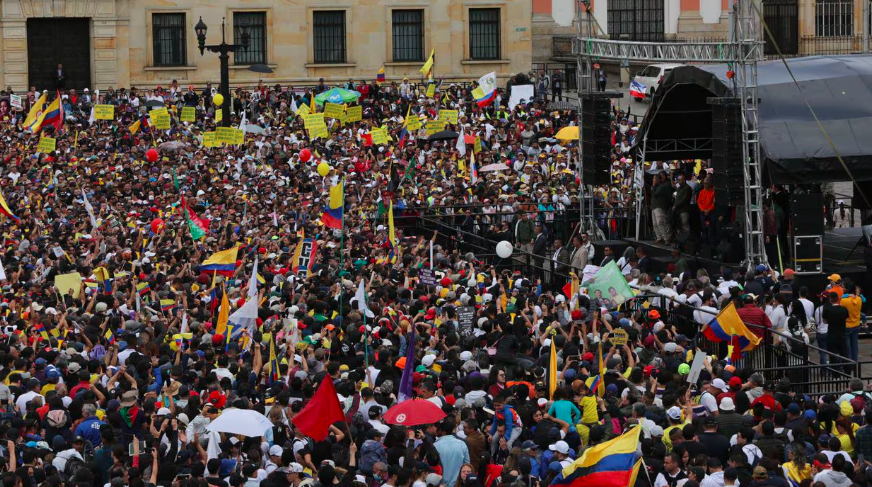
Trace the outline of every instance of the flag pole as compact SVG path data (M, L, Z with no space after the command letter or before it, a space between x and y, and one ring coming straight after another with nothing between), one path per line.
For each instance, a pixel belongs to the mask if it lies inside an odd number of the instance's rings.
M339 314L340 318L344 319L343 308L343 297L344 293L341 274L344 269L344 227L345 203L344 198L345 182L346 182L344 177L342 180L342 205L341 226L340 233L341 231L340 246L340 268L339 282L340 286L339 309ZM328 209L329 207L329 200L328 202ZM365 319L365 312L364 314L364 321ZM365 320L364 322L364 328L365 326Z

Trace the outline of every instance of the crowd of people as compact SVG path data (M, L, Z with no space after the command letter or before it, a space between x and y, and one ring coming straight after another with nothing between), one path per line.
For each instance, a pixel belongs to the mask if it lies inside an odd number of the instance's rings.
M638 487L784 486L830 487L868 484L872 454L872 398L859 380L844 395L807 396L723 357L707 357L696 382L687 383L699 328L732 302L746 322L779 331L776 341L799 355L812 336L834 355L856 357L856 336L843 323L858 318L860 291L835 279L823 305L787 271L778 276L765 267L747 276L727 267L711 276L677 258L667 273L656 269L642 248L598 259L587 232L558 232L554 216L578 208L578 144L554 139L557 130L578 122L574 111L553 110L537 99L510 109L502 90L491 106L478 106L468 86L443 84L433 96L409 80L387 83L348 80L342 87L359 92L362 121L327 120L328 136L311 138L299 110L329 88L323 81L313 89L262 85L233 94L234 126L247 121L243 144L205 147L204 136L216 128L212 86L63 92L65 118L59 127L30 133L22 123L41 93L32 88L21 111L12 110L3 122L2 223L0 330L0 480L3 486L305 487L528 487L561 484L564 470L592 447L640 427ZM634 166L628 155L636 130L616 106L612 184L597 190L602 228L616 233L615 213L631 207ZM596 301L564 287L588 265L613 262L641 296L629 303ZM331 424L326 439L307 436L296 422L324 384L332 384L344 418ZM387 422L385 414L410 395L441 408L445 418L413 428ZM260 412L271 426L245 435L214 431L208 426L236 409ZM458 122L446 127L479 140L458 144L457 139L431 140L427 127L407 131L409 120L435 120L440 110L458 110ZM516 266L475 254L501 240L511 241L528 266ZM170 108L171 129L158 131L143 113L157 105ZM94 104L114 105L113 120L93 120ZM341 186L339 229L325 212L336 215L332 189ZM415 224L423 214L443 223L438 232ZM372 128L386 128L388 143L372 143ZM41 137L56 138L55 150L36 150ZM182 107L196 107L195 121L181 121ZM679 322L678 303L692 318Z

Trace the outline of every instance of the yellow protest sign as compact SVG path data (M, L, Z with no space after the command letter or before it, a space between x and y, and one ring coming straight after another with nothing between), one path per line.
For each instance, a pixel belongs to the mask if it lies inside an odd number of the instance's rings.
M58 292L62 295L69 295L78 300L81 291L82 277L77 271L72 273L64 274L55 276L55 286Z
M150 112L150 116L153 124L156 129L165 130L170 128L170 117L168 112L166 108L158 108Z
M475 138L474 149L474 153L477 154L482 151L482 146L480 136L476 136Z
M196 113L194 107L183 107L181 114L181 121L186 122L194 122L196 118Z
M440 120L430 120L432 121L427 121L426 125L426 129L427 133L431 135L443 130L444 125L444 121Z
M326 124L322 122L319 124L314 124L307 127L311 139L320 138L325 138L329 136Z
M435 84L431 83L432 84L429 84L427 88L426 95L428 98L432 98L435 94L435 88L436 88Z
M238 143L238 134L239 130L235 128L229 127L218 127L215 132L215 139L217 143L224 143L229 145L233 145Z
M222 122L223 118L223 110L219 110L221 109L215 111L215 120L216 124Z
M421 125L421 122L419 118L415 116L410 116L407 121L406 124L407 130L411 131L420 129Z
M240 129L236 129L236 138L234 144L236 145L240 145L244 144L244 130Z
M305 117L307 115L311 113L311 111L308 105L302 105L296 110L296 115Z
M38 152L47 153L54 151L56 147L56 139L49 137L42 137L39 142L37 148Z
M362 120L362 106L353 106L347 108L346 113L346 122L354 122Z
M452 124L457 124L459 115L457 110L443 110L445 109L439 111L439 120L444 120Z
M217 147L219 145L216 141L216 132L207 132L203 134L203 146L209 148Z
M370 134L372 137L373 144L378 145L388 144L388 138L386 130L381 128L376 128L371 131Z
M105 104L99 104L94 106L95 118L98 120L114 120L114 106Z
M342 105L331 103L326 103L323 114L322 116L336 119L340 119L343 117L345 110L344 106Z
M321 125L325 124L324 117L324 113L318 113L316 114L310 114L305 116L304 119L305 128L308 129L312 126Z

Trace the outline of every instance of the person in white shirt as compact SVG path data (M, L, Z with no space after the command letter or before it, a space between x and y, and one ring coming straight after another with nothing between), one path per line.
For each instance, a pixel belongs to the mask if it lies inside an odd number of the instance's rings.
M375 429L382 433L383 438L387 434L390 428L386 425L381 422L382 413L381 408L370 408L368 412L368 421L371 426Z
M700 483L700 487L724 487L725 485L723 466L719 458L709 458L707 462L708 474Z
M28 392L21 394L14 402L23 416L27 410L27 403L38 397L41 401L41 405L45 405L45 400L43 396L39 394L41 387L39 379L32 378L27 381L26 385Z
M719 310L714 306L715 302L714 294L710 291L704 291L702 298L702 305L693 313L694 321L702 325L705 325L711 322L717 315Z

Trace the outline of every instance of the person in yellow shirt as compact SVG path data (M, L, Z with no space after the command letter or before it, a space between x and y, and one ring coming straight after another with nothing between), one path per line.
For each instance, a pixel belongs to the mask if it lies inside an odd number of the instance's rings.
M857 361L859 355L858 342L861 313L861 309L865 299L859 292L857 286L852 282L846 280L844 284L845 295L843 294L840 304L848 310L848 317L846 321L846 329L845 333L848 349L848 356L852 361Z
M682 419L682 410L678 406L674 406L669 408L666 413L670 426L664 429L662 440L667 449L667 453L673 451L673 444L670 437L671 432L676 429L682 430L685 425L689 424L689 421Z

